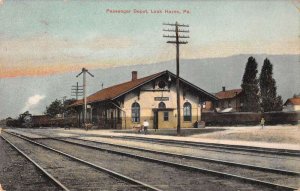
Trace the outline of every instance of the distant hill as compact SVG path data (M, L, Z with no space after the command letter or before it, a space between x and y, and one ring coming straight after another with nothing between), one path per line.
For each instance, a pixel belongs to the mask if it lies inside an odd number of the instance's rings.
M226 86L226 89L240 88L242 78L247 60L250 56L254 56L259 64L258 68L259 74L263 63L263 61L266 57L269 58L274 67L274 77L277 83L278 89L278 93L285 98L291 97L295 93L300 93L300 77L299 73L300 69L300 55L236 55L231 57L202 59L180 60L180 76L209 92L216 92L221 91L222 86ZM130 80L131 71L137 70L140 77L165 70L169 70L174 73L176 72L175 66L175 60L153 64L141 65L114 68L103 70L97 70L93 71L95 75L100 75L106 87L118 83ZM93 88L97 88L95 85Z
M274 77L277 83L278 89L278 93L283 96L284 101L296 93L300 94L300 77L299 73L300 69L300 55L248 55L244 54L221 58L196 59L180 60L180 76L207 91L212 93L220 91L223 85L227 89L240 88L243 73L248 57L254 56L259 64L258 70L260 72L263 61L267 56L274 66ZM37 94L46 96L36 107L30 109L30 113L37 114L42 113L47 105L57 98L60 99L64 96L70 97L71 91L71 86L76 84L76 82L82 83L82 78L76 78L75 75L81 71L74 73L68 73L43 77L28 77L4 79L0 79L1 90L0 93L0 104L1 108L0 113L0 118L5 118L9 116L14 117L18 116L30 96ZM131 80L131 71L135 70L138 71L138 77L141 77L165 70L169 70L175 74L175 58L174 60L151 64L146 64L118 67L106 69L102 69L90 70L95 76L94 78L88 77L88 95L101 89L102 82L105 87Z

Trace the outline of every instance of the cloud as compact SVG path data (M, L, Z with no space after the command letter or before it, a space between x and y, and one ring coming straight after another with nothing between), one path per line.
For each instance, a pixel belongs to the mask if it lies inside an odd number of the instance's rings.
M117 38L109 36L103 36L99 37L94 37L89 39L81 44L93 50L112 49L119 49L128 48L134 46L135 44L133 39L126 37L119 37Z
M81 39L75 39L52 37L48 35L41 35L24 38L5 38L1 39L0 48L0 78L8 78L24 76L39 76L56 74L68 72L80 71L82 67L87 67L88 69L105 68L128 65L147 64L160 62L175 59L175 48L168 43L154 41L150 43L142 40L125 37L101 36L94 35ZM180 58L185 59L191 59L215 57L224 57L239 54L300 54L299 38L294 39L279 39L276 41L238 41L229 41L199 44L195 42L191 42L187 45L182 47L180 51Z
M40 102L42 100L46 97L43 95L35 94L37 95L34 95L28 98L26 103L25 104L24 108L21 111L21 113L27 111L28 111L35 108Z
M107 64L112 64L111 60L115 60L116 57L121 60L125 60L133 55L127 55L127 50L135 46L134 41L129 38L125 37L97 36L90 37L83 39L74 39L54 37L47 35L39 35L23 38L1 38L0 49L0 65L1 69L0 74L0 78L11 77L46 75L72 71L77 70L83 67L95 68L94 64L99 68L104 68L108 66Z

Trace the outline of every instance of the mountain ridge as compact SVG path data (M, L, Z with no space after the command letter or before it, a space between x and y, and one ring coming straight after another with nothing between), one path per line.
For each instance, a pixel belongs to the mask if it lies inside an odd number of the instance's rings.
M190 82L209 92L213 93L221 91L223 85L228 89L240 88L245 67L248 57L253 56L258 62L258 78L263 61L267 57L273 65L274 70L273 72L277 87L277 93L283 97L283 101L297 93L300 93L300 66L299 62L300 58L300 54L294 55L279 55L257 54L240 54L226 57L195 59L180 59L180 76ZM76 82L82 83L82 77L75 78L79 71L48 76L23 77L15 78L4 78L0 79L0 84L2 88L0 92L1 97L0 102L1 109L0 114L0 118L4 118L9 116L14 117L23 112L22 110L27 104L29 97L36 95L46 96L39 103L29 108L29 111L34 114L41 114L50 103L56 99L60 99L64 96L70 97L71 91L71 86L76 84ZM175 59L152 64L145 64L125 66L102 69L94 69L89 71L95 75L95 78L87 77L88 88L87 95L94 93L102 88L102 83L107 87L120 83L131 80L131 71L138 71L138 78L150 75L161 71L168 70L176 74L176 65Z

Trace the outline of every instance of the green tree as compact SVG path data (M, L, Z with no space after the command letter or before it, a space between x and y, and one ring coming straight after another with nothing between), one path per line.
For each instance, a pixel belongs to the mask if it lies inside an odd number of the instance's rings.
M64 116L71 116L75 114L76 112L73 108L67 107L70 105L76 101L77 100L72 99L68 99L64 100L64 102L61 101L57 99L56 100L52 102L49 106L46 107L46 111L43 113L52 117L56 116L58 114L64 114Z
M242 81L241 88L242 86L243 96L243 104L242 111L249 112L257 112L260 110L259 97L258 92L259 94L258 80L256 75L258 74L257 65L258 65L254 57L249 57L246 65L245 70Z
M64 110L64 106L62 102L60 100L56 99L56 100L52 102L49 106L46 107L46 111L43 113L52 117L56 116L58 114L62 114Z
M76 114L76 110L72 107L68 107L76 101L75 99L66 99L64 102L64 116L66 117L71 116Z
M275 111L281 111L282 109L283 102L281 96L277 96L277 91L276 82L274 78L273 77L273 66L270 61L266 58L262 67L259 79L260 90L261 98L261 105L262 109L264 112Z

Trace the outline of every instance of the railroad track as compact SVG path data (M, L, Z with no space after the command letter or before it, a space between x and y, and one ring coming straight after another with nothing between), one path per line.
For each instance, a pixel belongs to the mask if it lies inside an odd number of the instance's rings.
M300 157L300 151L298 150L290 150L284 149L268 148L258 147L248 146L232 145L224 144L210 143L200 142L182 141L174 140L170 140L155 138L138 137L132 136L119 136L97 135L93 135L91 136L99 137L116 139L120 139L131 140L147 142L165 144L184 146L184 147L191 146L199 148L203 148L222 149L222 151L227 150L230 152L235 151L239 151L251 153L257 153L274 155L278 155L296 157Z
M1 173L3 177L0 177L1 182L4 190L9 190L38 190L36 189L51 191L64 190L53 180L52 180L44 170L40 168L40 166L32 161L33 160L16 147L0 136L1 152L5 157L1 156L2 167L5 167ZM0 186L0 190L2 190L1 185Z
M47 146L18 135L6 132L2 133L2 137L10 144L32 162L63 190L134 190L151 190L160 191L160 189L116 172L105 168L74 156L56 149Z
M263 182L267 182L278 185L280 184L284 185L288 185L292 188L296 188L300 187L300 172L290 171L284 170L244 164L206 158L201 157L197 157L189 155L183 155L146 149L135 147L130 147L126 146L107 143L103 142L89 141L83 140L76 138L68 138L64 139L54 139L56 140L78 145L85 147L96 149L103 149L108 152L112 152L115 151L119 154L125 155L132 154L128 156L136 158L136 155L144 157L149 157L155 159L182 164L195 167L201 168L205 168L209 170L225 173L242 177L243 176L251 179L255 179Z
M39 140L40 143L58 147L62 145L57 142L63 142L72 146L74 150L78 150L78 147L87 148L93 150L97 150L108 153L112 153L116 155L124 156L134 158L140 160L145 160L153 163L157 163L190 171L195 172L199 172L215 176L220 178L227 179L227 181L234 180L245 182L255 185L262 186L273 189L280 190L295 190L297 185L291 186L286 186L278 184L246 177L240 175L232 174L232 172L242 168L242 174L253 173L257 176L265 177L270 175L269 179L282 179L284 176L280 174L284 173L286 177L284 178L288 177L290 182L299 182L299 173L295 172L284 171L275 169L266 169L262 167L248 166L242 166L242 164L230 164L222 163L215 166L215 170L211 170L200 167L204 164L202 159L200 166L196 164L198 159L190 156L182 156L174 155L170 153L164 153L138 149L134 148L128 148L122 147L122 149L132 149L127 151L127 152L116 149L117 145L107 144L111 148L103 148L102 143L100 148L98 143L92 143L97 145L88 145L77 142L66 140L55 139L43 139ZM225 167L227 172L216 171L221 169ZM217 161L204 161L207 163L217 163ZM135 152L147 152L147 155ZM184 162L182 162L182 157L184 158ZM76 145L75 147L72 145ZM161 155L158 157L157 155ZM177 157L177 159L173 158Z
M117 144L99 141L95 141L78 138L73 137L63 138L62 137L58 138L49 137L49 139L53 139L63 141L70 142L70 141L67 140L75 140L75 142L71 143L78 143L76 141L90 143L95 143L91 145L94 146L101 146L105 145L109 146L105 148L110 148L114 149L117 148L121 148L127 150L131 152L136 151L142 151L142 152L158 154L169 156L177 157L187 159L192 159L200 161L207 161L207 162L223 164L232 166L236 166L245 168L249 169L260 170L267 172L272 172L280 174L292 175L297 176L300 178L300 172L293 171L280 169L271 168L248 164L243 163L239 163L223 160L213 159L211 158L201 157L190 155L180 154L168 152L154 150L152 149L141 148L141 147L128 146Z

